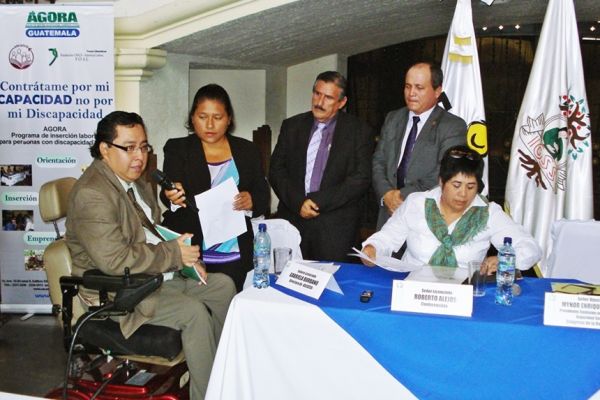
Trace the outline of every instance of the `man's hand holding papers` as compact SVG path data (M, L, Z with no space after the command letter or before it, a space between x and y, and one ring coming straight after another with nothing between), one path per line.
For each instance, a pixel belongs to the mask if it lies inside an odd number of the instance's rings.
M206 285L207 283L207 273L205 268L199 259L200 253L196 251L191 258L187 256L188 252L187 249L197 248L199 246L191 246L191 237L194 235L187 233L182 235L167 228L161 225L154 225L164 240L177 240L182 250L182 260L184 265L181 270L181 274L187 277L195 280Z

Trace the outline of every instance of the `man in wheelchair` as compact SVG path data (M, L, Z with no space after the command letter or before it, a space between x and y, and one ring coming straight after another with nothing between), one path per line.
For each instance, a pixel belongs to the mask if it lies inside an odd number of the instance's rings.
M141 177L146 167L148 154L152 149L147 139L144 122L140 116L134 113L115 111L103 118L98 124L94 143L90 150L94 160L74 186L69 201L66 224L66 241L73 261L72 276L82 276L87 270L98 269L108 275L123 275L126 267L131 274L163 274L163 285L136 306L133 312L117 317L123 337L128 338L143 324L170 327L181 331L182 346L190 374L190 398L195 400L204 398L215 353L229 304L236 292L232 279L223 274L207 274L199 260L199 247L183 243L192 235L183 233L177 240L163 241L153 225L160 217L160 211L150 185ZM178 272L183 265L194 266L207 283L203 285L192 279L187 279ZM79 296L87 306L98 306L98 292L80 286Z

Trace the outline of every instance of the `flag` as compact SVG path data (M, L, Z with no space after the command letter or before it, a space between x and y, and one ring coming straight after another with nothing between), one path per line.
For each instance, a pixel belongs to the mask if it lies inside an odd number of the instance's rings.
M471 0L458 0L446 43L442 64L444 79L443 88L452 106L448 111L462 118L468 125L467 138L467 145L484 157L485 165L483 179L485 186L483 194L487 194L488 184L488 167L487 156L488 150L487 131L478 54L472 19Z
M591 132L588 104L585 89L576 17L572 0L550 0L548 5L528 84L516 123L512 144L505 199L505 208L516 222L521 223L535 238L545 254L541 264L541 273L546 274L546 260L551 244L550 233L553 222L558 219L592 219L593 213Z

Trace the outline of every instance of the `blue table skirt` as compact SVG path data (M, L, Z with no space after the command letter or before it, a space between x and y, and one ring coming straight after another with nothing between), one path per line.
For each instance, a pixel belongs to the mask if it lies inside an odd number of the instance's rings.
M405 278L406 274L387 271L377 267L369 268L354 264L343 264L335 276L345 295L325 290L320 299L316 300L286 289L278 285L272 285L285 293L318 306L359 343L387 370L418 397L423 399L518 398L586 399L600 389L600 330L543 326L544 293L551 290L551 281L546 279L526 278L518 282L523 290L510 308L494 304L494 285L488 285L485 297L474 298L474 309L472 318L453 317L390 311L392 280ZM374 290L374 295L369 303L361 303L358 298L364 289Z

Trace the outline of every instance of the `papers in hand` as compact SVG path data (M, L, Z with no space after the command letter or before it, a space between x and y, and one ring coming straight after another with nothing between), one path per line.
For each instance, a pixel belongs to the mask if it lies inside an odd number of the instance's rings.
M366 260L378 266L387 270L398 272L409 272L417 270L422 267L419 265L413 265L398 259L392 257L386 256L377 256L374 260L367 255L363 252L353 247L352 249L355 253L349 253L349 255L361 258Z
M247 231L244 211L233 209L234 198L239 192L232 177L222 183L194 197L199 210L199 217L202 229L204 243L208 247L221 243L238 236Z
M207 283L193 266L186 266L184 265L181 270L181 274L187 277L195 280L201 282L206 285ZM174 240L182 235L165 227L157 224L155 226L158 232L162 237L166 241L170 240ZM191 245L191 238L188 238L183 241L187 245Z
M171 230L161 225L156 224L155 226L158 232L162 237L165 241L174 240L178 238L181 234L177 232ZM191 238L188 238L183 242L187 245L191 245Z

